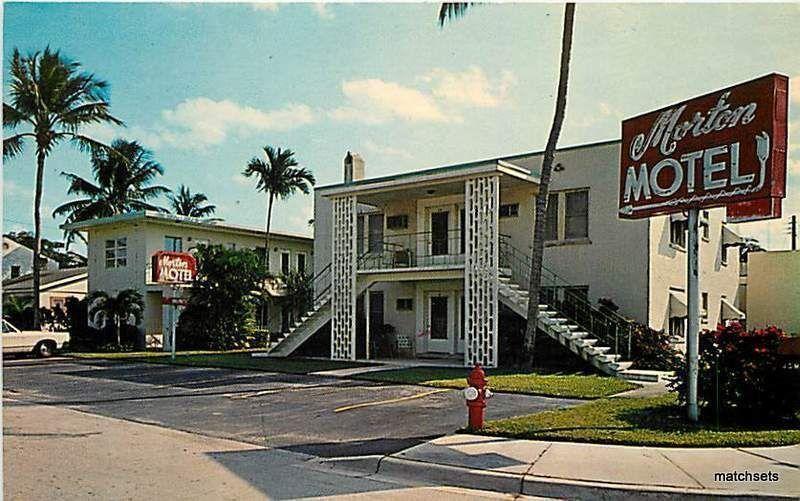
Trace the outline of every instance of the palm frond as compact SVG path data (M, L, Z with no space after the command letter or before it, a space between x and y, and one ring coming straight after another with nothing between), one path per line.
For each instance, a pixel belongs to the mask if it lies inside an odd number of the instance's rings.
M439 11L438 20L440 27L443 27L447 21L452 21L466 14L466 13L473 4L472 2L466 2L460 3L442 3Z
M24 144L24 138L33 135L29 133L23 133L21 134L17 134L3 139L3 159L9 159L14 157L22 152Z

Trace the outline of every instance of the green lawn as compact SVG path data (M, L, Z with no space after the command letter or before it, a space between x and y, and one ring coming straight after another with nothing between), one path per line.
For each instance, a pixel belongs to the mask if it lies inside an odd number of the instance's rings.
M95 359L100 358L152 363L170 364L186 366L225 368L301 374L319 371L367 366L371 364L317 359L289 358L255 358L251 356L251 352L240 351L224 352L198 351L196 352L180 352L173 363L169 353L159 352L96 353L71 353L73 357Z
M499 420L489 421L480 434L529 439L657 446L704 447L773 446L800 443L800 424L796 423L787 427L760 428L727 426L716 429L713 423L690 424L685 418L684 408L679 406L674 393L656 397L644 398L628 398L622 397L596 400L576 407Z
M635 384L616 378L586 373L546 373L520 374L519 371L499 369L486 369L490 389L494 391L530 394L561 397L586 398L598 398L637 388ZM430 367L387 370L367 373L355 376L356 378L374 381L413 384L460 389L465 387L468 369L452 368L438 368Z

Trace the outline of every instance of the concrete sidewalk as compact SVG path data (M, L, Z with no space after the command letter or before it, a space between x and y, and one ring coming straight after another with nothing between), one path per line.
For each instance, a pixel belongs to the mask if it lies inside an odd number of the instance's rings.
M800 445L772 448L715 448L697 449L641 447L518 440L460 434L443 437L386 457L375 459L372 464L380 475L461 487L487 489L508 493L575 499L612 499L635 498L662 499L679 498L753 498L798 499L800 495ZM715 473L735 473L758 474L772 472L774 481L715 481ZM359 467L367 467L369 461L361 460Z

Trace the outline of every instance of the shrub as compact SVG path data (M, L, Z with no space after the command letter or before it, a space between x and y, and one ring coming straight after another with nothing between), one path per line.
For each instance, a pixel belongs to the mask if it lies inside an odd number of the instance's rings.
M681 355L674 347L670 340L669 334L662 330L655 330L645 325L636 323L633 327L631 335L631 351L630 358L636 368L643 369L672 371L678 369L683 362Z
M778 352L779 345L786 336L782 331L774 327L748 331L738 322L727 326L720 326L714 331L703 331L699 337L698 405L721 418L739 421L758 421L793 418L800 404L800 397L797 393L797 370L790 368L788 363ZM678 377L672 387L677 389L681 402L686 403L688 387L685 367L676 372Z
M261 290L263 281L266 277L260 260L255 252L247 249L236 250L224 248L220 246L202 246L197 249L198 273L191 289L187 306L181 315L177 327L177 349L206 349L223 350L247 347L255 331L255 291Z

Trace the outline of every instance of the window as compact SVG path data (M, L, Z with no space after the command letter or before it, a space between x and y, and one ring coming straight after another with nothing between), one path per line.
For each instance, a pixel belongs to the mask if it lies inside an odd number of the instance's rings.
M297 271L304 274L306 269L306 255L301 253L297 255Z
M699 222L700 230L701 235L704 240L708 241L710 237L709 212L707 211L702 211L702 215Z
M230 242L224 245L229 250L236 250L236 244L232 242Z
M499 213L499 217L501 218L518 217L519 213L519 205L517 202L512 204L504 204L500 205Z
M16 278L20 276L21 274L21 266L19 265L12 265L11 268L11 278Z
M546 221L545 240L558 240L558 203L559 195L555 193L549 195L546 214Z
M669 322L669 333L674 337L679 339L683 339L685 334L685 317L670 317Z
M569 192L565 194L565 239L588 238L588 210L589 194L587 189L581 191Z
M720 239L720 256L721 264L723 265L727 265L728 261L727 259L728 247L725 246L721 237Z
M290 253L288 252L282 252L281 255L281 272L284 276L285 275L289 274L290 270Z
M364 253L365 217L366 216L360 215L357 218L357 255L360 256Z
M105 264L106 268L124 267L127 266L127 240L126 236L121 238L113 239L109 239L105 241Z
M707 321L708 317L708 293L706 292L702 292L701 295L701 307L700 316Z
M400 229L408 229L408 215L395 215L393 216L388 216L386 219L386 225L387 229L395 230Z
M383 252L384 246L384 218L383 214L370 214L368 220L368 246L369 252L374 254Z
M396 311L413 311L413 298L398 298L396 302Z
M688 227L686 219L676 219L670 221L670 240L671 244L684 248L686 247L686 232Z
M165 236L164 248L166 251L177 252L182 252L182 237Z

